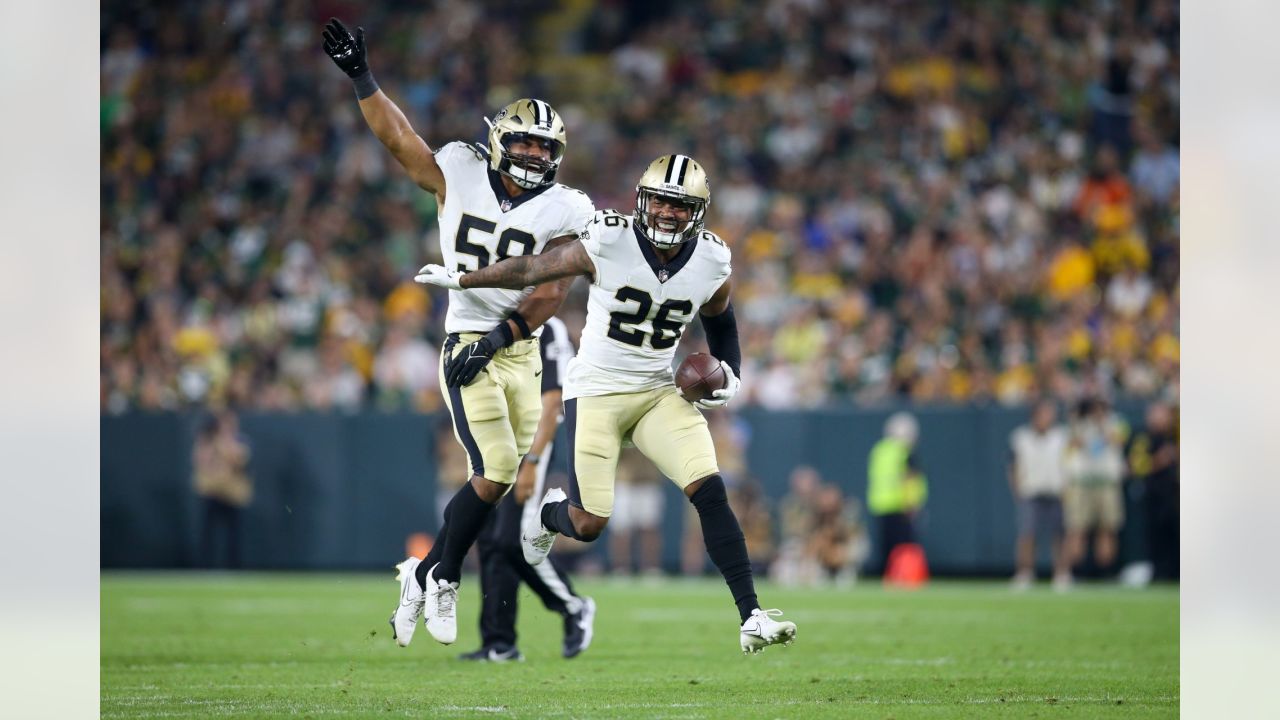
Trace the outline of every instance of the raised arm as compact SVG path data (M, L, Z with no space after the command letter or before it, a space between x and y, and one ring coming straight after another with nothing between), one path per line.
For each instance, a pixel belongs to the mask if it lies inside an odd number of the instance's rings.
M374 94L359 101L360 108L367 123L378 138L389 150L418 186L437 195L442 204L445 196L445 179L430 147L413 129L400 109L379 88Z
M445 192L445 179L430 147L413 129L403 112L378 88L367 62L363 28L358 27L355 36L338 20L333 17L324 30L324 50L333 60L354 82L361 111L369 127L420 187L436 194L443 204Z

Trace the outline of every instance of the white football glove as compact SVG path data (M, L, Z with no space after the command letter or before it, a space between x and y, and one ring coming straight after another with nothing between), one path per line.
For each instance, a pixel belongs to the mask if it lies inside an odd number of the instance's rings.
M697 401L693 404L702 409L710 409L724 406L736 395L740 388L741 382L727 363L722 360L720 364L726 376L727 380L725 387L714 392L711 397Z
M462 290L460 279L464 272L457 270L451 270L436 264L428 264L420 269L414 279L418 283L434 285L453 290Z

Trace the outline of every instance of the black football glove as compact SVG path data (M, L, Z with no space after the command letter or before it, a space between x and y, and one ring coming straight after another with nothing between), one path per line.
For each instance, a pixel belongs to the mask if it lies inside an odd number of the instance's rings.
M498 349L488 335L464 347L445 362L444 369L445 380L448 387L462 387L470 384L476 377L489 363Z
M354 80L370 70L367 61L363 27L358 27L354 37L340 20L332 17L323 32L324 42L323 49L339 68Z

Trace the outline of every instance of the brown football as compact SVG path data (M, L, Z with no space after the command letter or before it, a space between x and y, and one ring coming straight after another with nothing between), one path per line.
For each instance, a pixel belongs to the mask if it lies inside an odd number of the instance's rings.
M710 397L714 391L721 389L726 385L727 378L719 360L706 353L694 353L685 358L676 371L675 382L683 398L692 402Z

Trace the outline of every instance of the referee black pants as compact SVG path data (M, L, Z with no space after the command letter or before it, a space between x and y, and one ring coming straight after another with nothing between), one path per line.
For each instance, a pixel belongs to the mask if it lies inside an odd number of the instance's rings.
M555 557L550 557L535 569L524 560L521 544L521 518L524 505L515 502L514 492L509 492L491 514L477 541L481 568L482 610L480 620L482 647L516 647L517 591L522 580L539 597L546 608L563 616L570 613L569 604L577 598L570 581ZM540 498L530 498L529 502L539 502Z
M914 542L914 532L912 520L906 513L892 513L878 516L879 532L879 570L882 574L887 571L889 557L893 549L900 545Z

